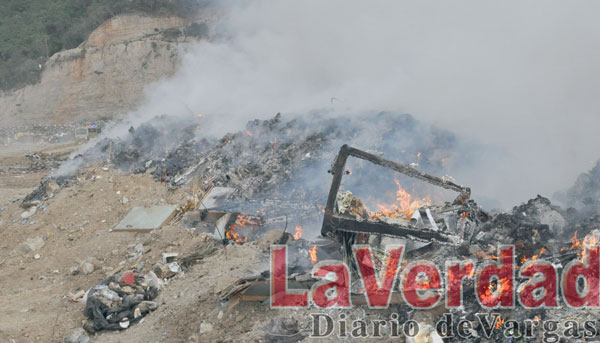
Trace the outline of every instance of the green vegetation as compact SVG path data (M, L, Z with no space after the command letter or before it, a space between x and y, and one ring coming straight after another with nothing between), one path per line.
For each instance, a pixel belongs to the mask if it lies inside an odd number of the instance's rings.
M81 44L92 31L108 19L118 14L139 12L147 14L172 14L182 16L189 15L202 6L206 5L207 0L0 0L0 89L7 90L18 88L38 81L41 73L40 66L53 54L62 50L73 48ZM192 32L197 33L204 28L195 26Z

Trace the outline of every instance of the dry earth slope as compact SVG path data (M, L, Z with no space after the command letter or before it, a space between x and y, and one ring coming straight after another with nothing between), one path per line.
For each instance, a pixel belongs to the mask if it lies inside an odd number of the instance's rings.
M208 22L212 16L207 13L200 13L190 18L168 17L151 17L133 14L118 16L106 22L94 31L85 42L77 48L56 53L42 66L43 71L40 83L5 93L0 92L0 127L17 126L45 123L56 124L105 118L113 118L134 108L141 100L143 88L149 83L172 74L176 69L181 55L196 38L177 34L177 28L181 31L193 22Z

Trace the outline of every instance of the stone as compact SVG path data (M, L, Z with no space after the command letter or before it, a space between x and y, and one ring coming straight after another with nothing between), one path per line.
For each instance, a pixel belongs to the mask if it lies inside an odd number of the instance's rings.
M66 342L69 343L90 343L91 341L85 330L82 328L76 328L72 333L71 335L66 338Z
M42 237L38 236L33 238L28 239L19 246L19 251L23 254L27 254L27 253L41 249L45 244L45 243Z
M200 326L200 334L203 334L211 332L213 330L213 326L211 323L207 322L202 322Z
M30 217L34 214L36 213L37 207L38 206L33 206L27 211L23 212L20 216L22 219L26 219Z
M82 273L86 275L90 274L95 271L95 267L92 263L86 262L85 262L81 264L80 269Z

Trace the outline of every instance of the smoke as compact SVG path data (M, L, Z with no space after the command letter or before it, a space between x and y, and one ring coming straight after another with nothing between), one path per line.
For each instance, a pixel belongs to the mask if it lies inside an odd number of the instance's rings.
M461 137L491 147L486 153L475 152L482 159L476 165L467 164L452 171L457 181L470 186L481 196L500 200L504 206L514 205L539 193L548 195L572 183L580 172L591 168L598 157L600 118L597 114L600 66L598 59L599 24L596 18L600 2L510 1L497 2L473 0L456 2L420 1L257 1L222 3L214 39L200 43L185 55L180 69L173 78L148 86L146 103L129 116L133 123L141 123L156 115L205 115L203 133L216 137L242 128L249 119L270 117L275 113L305 113L314 109L325 109L329 113L363 113L367 111L391 110L410 113L420 120L457 133ZM456 154L472 157L473 153L467 146Z

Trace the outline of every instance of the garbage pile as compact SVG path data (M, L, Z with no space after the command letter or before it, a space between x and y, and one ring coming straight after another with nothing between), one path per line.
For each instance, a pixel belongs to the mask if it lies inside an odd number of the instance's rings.
M351 143L366 149L383 153L398 160L411 161L419 159L421 170L432 172L443 170L442 157L448 161L463 144L452 133L421 123L408 114L383 112L349 117L332 117L325 113L318 113L287 120L281 113L268 120L256 120L248 122L244 130L219 137L211 137L210 132L204 131L202 118L156 117L136 127L130 127L128 132L115 138L103 138L92 147L78 154L67 166L81 166L91 163L109 163L120 170L141 173L147 172L171 186L181 186L199 174L205 182L211 182L218 186L230 186L243 190L240 194L247 198L266 193L283 188L282 182L291 181L299 182L291 176L306 176L301 172L319 167L329 169L329 164L342 144ZM66 168L71 174L77 168Z
M84 328L91 334L101 330L126 330L130 325L138 322L150 312L158 308L158 303L152 301L157 295L162 286L162 282L152 271L144 276L139 275L134 272L128 271L112 276L98 283L88 291L84 314L90 319Z
M513 244L518 267L537 258L550 261L560 274L568 262L582 255L582 242L600 239L599 188L600 164L579 178L576 185L562 195L579 207L564 209L541 196L514 207L511 211L491 213L483 210L470 196L470 189L459 184L447 174L457 151L462 149L462 142L450 133L420 124L410 116L381 112L367 121L355 118L303 119L285 120L280 114L269 120L250 121L244 130L216 139L203 134L201 117L182 121L162 116L129 130L125 136L103 139L74 159L78 163L102 163L127 172L151 174L166 187L182 187L193 183L199 190L181 212L185 222L198 229L201 223L215 231L209 234L216 241L226 244L245 244L274 233L273 228L279 229L273 243L289 244L290 284L309 289L317 280L311 274L312 267L321 260L330 259L349 261L350 244L366 244L382 250L388 245L406 243L405 263L425 259L442 267L447 260L476 259L476 265L498 260L497 244ZM158 290L156 273L176 273L167 264L144 276L124 273L108 279L95 286L88 295L86 312L93 321L95 330L120 330L139 320L158 305L152 302ZM475 323L478 313L501 314L500 321L532 319L556 319L566 316L584 321L590 314L565 307L561 311L546 309L532 311L494 310L485 309L474 295L475 279L466 278L464 306L449 311L457 317ZM269 270L240 280L220 295L223 302L235 303L241 301L263 302L268 299ZM459 194L451 201L405 196L411 189L405 182L396 182L398 189L391 189L398 171ZM419 311L410 309L400 297L392 303L405 320L413 319L432 328L443 316L443 311L433 308L426 320ZM349 166L339 162L339 147L346 143L363 148L352 153L389 170L362 171L362 162ZM58 190L48 189L49 185L66 186L70 176L64 174L60 182L46 180L25 201L37 205ZM288 322L273 322L269 327L273 336L282 335L299 336L298 330ZM391 193L397 202L374 208L366 205L376 196ZM310 223L310 230L321 229L323 238L304 240L302 223ZM481 341L485 328L474 324L471 339L451 339L447 341ZM353 300L365 299L359 284L352 286ZM502 330L496 328L491 341L505 341ZM225 194L223 203L210 196L217 190ZM354 190L362 187L367 189L366 195ZM515 284L528 281L517 276Z

